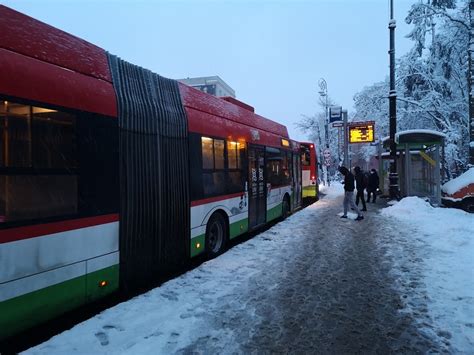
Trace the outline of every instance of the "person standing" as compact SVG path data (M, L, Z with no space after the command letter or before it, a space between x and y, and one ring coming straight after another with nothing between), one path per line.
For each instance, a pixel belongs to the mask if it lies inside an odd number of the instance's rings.
M376 170L375 169L371 169L370 174L368 179L367 194L367 202L370 202L370 195L373 194L373 198L372 202L375 203L376 201L376 193L379 186L379 177Z
M346 167L342 166L338 170L344 177L344 188L345 192L343 205L344 209L344 213L340 218L347 218L347 213L349 205L355 210L358 216L355 220L358 221L362 220L364 218L357 206L355 204L353 199L354 185L354 176Z
M354 169L355 173L356 189L357 190L355 203L357 207L359 203L359 199L361 200L363 208L362 211L367 211L364 193L365 188L367 187L367 183L364 175L359 166L356 166Z

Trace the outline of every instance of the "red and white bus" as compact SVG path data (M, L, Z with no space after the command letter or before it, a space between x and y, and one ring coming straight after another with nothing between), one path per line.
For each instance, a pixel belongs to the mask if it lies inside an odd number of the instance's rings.
M317 169L317 158L316 151L314 143L304 142L300 142L301 150L302 172L302 188L303 190L302 195L304 199L317 200L319 196L319 191Z
M301 171L300 144L290 140L285 126L255 114L253 108L232 98L217 98L124 61L83 40L0 5L0 340L119 289L129 290L149 284L165 272L180 269L185 261L202 253L211 258L222 252L229 240L294 211L301 206Z

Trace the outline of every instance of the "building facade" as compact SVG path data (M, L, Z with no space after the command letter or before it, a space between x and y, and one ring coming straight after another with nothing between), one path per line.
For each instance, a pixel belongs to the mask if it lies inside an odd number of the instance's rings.
M219 97L231 97L235 98L235 91L226 83L218 76L210 76L206 77L198 77L194 78L178 79L178 81L206 93Z

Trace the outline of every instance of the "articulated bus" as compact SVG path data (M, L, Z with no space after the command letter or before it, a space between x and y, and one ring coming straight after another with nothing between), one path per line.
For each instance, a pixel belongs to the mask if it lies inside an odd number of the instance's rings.
M319 190L317 170L317 157L314 143L302 142L300 143L301 149L302 173L302 179L303 199L311 201L317 200L319 197Z
M301 146L290 139L286 127L256 114L252 107L232 98L217 98L129 63L88 42L0 5L0 340L118 290L130 291L151 284L162 273L180 269L186 261L199 255L213 257L224 251L227 241L289 214L302 205Z

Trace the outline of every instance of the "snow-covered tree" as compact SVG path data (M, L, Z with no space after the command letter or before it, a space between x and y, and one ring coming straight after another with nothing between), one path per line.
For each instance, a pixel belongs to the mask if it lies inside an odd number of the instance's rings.
M316 144L319 163L323 163L323 151L328 146L331 153L331 167L329 172L331 176L335 174L339 162L338 155L338 141L337 130L335 129L329 123L328 132L328 141L326 141L325 132L326 110L326 99L321 97L320 97L318 101L319 112L312 116L303 115L301 120L296 125L301 131L307 135L308 139ZM327 103L328 107L335 106L335 102L329 97Z
M397 130L420 128L434 129L447 134L445 146L447 169L457 174L466 169L469 155L468 104L468 45L469 41L468 8L469 1L441 0L423 0L413 5L406 19L407 23L412 24L414 29L408 35L414 42L414 46L410 52L397 61ZM357 116L372 117L377 123L379 135L388 135L388 84L386 81L369 86L354 96Z

